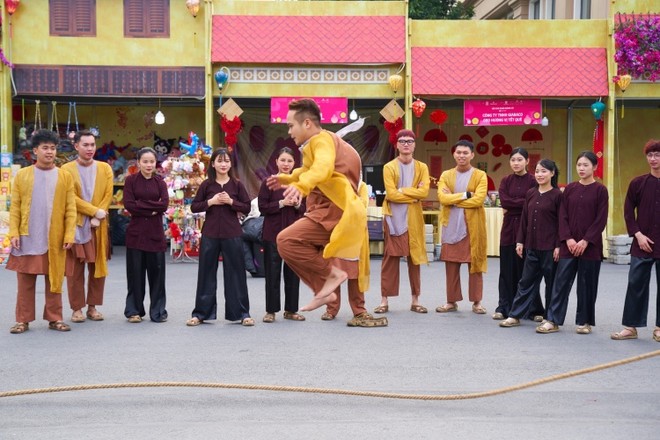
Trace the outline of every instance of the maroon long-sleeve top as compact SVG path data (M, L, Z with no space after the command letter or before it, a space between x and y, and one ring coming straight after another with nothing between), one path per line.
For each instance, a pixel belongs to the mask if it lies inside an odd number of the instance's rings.
M126 247L149 252L164 252L167 248L164 232L162 215L168 208L169 200L166 183L158 174L148 179L140 173L126 177L123 193L124 208L132 215L126 231Z
M284 199L284 188L272 191L267 187L265 179L261 185L258 197L258 204L261 214L264 218L262 237L264 241L275 242L278 234L284 229L292 224L304 214L305 210L305 204L304 199L298 208L291 206L284 206L280 209L279 202Z
M536 188L531 188L527 193L523 207L516 242L523 243L525 249L529 249L547 251L555 249L560 246L559 237L559 224L558 220L560 211L561 199L561 191L555 187L550 190L542 193Z
M223 239L241 237L242 233L241 225L239 219L239 214L247 215L250 211L250 198L243 184L233 178L223 185L208 179L201 184L191 205L191 209L192 213L206 212L206 217L201 231L202 235L212 238L219 238ZM224 191L233 199L232 205L217 205L209 206L207 201L217 194Z
M631 247L631 255L640 258L652 258L656 259L660 258L660 179L650 174L633 178L629 186L624 205L624 217L628 233L632 237L639 231L655 243L652 247L653 253L647 253L640 248L635 238Z
M562 195L559 220L559 234L561 243L560 252L560 258L575 258L568 249L566 241L572 238L577 242L583 239L588 242L588 246L580 258L587 260L601 260L603 256L602 233L606 225L608 210L608 192L605 186L598 182L586 185L574 181L566 187Z
M499 187L499 196L502 208L506 210L503 217L503 222L500 237L500 246L506 246L515 245L518 231L527 193L530 189L537 187L537 183L534 177L529 172L522 175L512 174L503 178Z

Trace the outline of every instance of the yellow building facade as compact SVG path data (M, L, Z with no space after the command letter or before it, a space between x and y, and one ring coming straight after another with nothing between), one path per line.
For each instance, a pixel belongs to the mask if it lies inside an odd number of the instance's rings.
M420 133L416 156L423 161L437 160L443 169L452 166L450 145L468 133L462 121L464 99L539 98L550 125L538 128L543 140L522 142L524 127L499 127L483 138L489 145L496 131L513 147L521 145L560 163L563 184L573 179L571 171L578 152L592 148L595 123L590 105L600 98L606 103L605 122L604 181L610 192L610 218L607 235L624 233L622 206L629 179L648 171L641 150L647 139L660 137L660 84L635 80L624 93L609 79L616 74L613 37L618 13L660 12L653 0L612 0L606 20L556 20L420 21L407 19L407 3L399 1L367 2L305 2L202 0L196 18L189 13L183 0L168 0L169 33L166 38L125 37L125 1L95 0L96 32L94 36L52 36L49 27L50 16L48 0L22 1L11 17L2 4L2 50L14 69L0 63L0 146L17 154L18 130L41 116L42 126L74 126L70 103L75 103L75 114L81 126L100 128L101 144L112 142L119 147L152 145L154 135L167 139L185 138L190 131L196 132L211 145L220 146L223 140L217 112L220 94L212 75L223 66L233 73L222 93L222 99L233 98L245 111L243 118L256 118L239 134L239 146L252 145L251 125L268 127L269 98L303 96L348 98L349 108L370 116L376 134L381 133L376 147L388 149L383 125L376 122L379 110L394 97L405 111L404 124ZM458 93L416 93L420 71L412 54L427 48L456 49L514 49L537 48L602 49L606 88L603 94L585 96L511 95ZM237 35L249 43L250 29L239 29L231 17L247 17L247 24L265 20L318 17L320 24L328 17L394 19L392 53L381 62L352 60L279 62L271 54L279 50L276 43L252 61L237 58L231 50ZM350 75L371 76L369 81L312 80L300 81L247 78L250 73L270 75L285 67L308 73L345 70ZM486 167L495 184L508 172L508 157L490 154L474 159ZM425 134L438 127L427 116L439 108L449 116L441 128L448 140L423 140ZM276 34L283 44L290 40L302 45L320 43L289 27ZM372 44L373 35L361 34L354 29L336 28L337 35L353 35L355 45ZM283 126L265 134L268 148L287 136ZM418 97L428 104L424 116L418 119L411 114L411 103ZM404 79L403 87L394 94L388 83L389 76L400 71ZM469 68L480 75L495 67L476 63ZM166 116L166 124L156 125L152 118L160 108ZM266 162L270 153L246 150L252 156ZM384 161L383 155L375 155L364 162ZM590 72L575 71L575 78L589 76ZM451 67L455 59L435 60ZM449 78L436 76L438 85ZM513 84L521 78L508 78Z

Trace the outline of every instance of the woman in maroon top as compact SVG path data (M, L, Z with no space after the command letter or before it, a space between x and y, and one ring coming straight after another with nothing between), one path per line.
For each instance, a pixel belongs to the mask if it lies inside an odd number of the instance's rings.
M507 318L517 291L519 281L522 275L524 262L524 254L521 259L516 253L516 235L517 235L526 195L529 190L538 186L534 176L527 172L528 160L528 152L520 146L512 151L509 162L513 173L503 178L499 187L499 196L504 213L503 222L500 237L500 264L499 287L499 299L498 306L492 317L495 321ZM535 314L542 310L542 305L538 292L533 313Z
M139 323L145 315L144 303L145 291L145 273L149 281L150 299L150 319L155 322L163 322L167 321L165 278L165 252L167 248L163 225L163 215L169 204L167 185L159 175L155 174L156 164L156 152L151 148L142 148L137 154L139 172L126 178L124 186L124 207L132 215L126 231L126 259L128 291L124 313L130 323Z
M523 251L526 255L523 272L507 319L500 323L500 327L515 327L520 325L520 319L529 316L529 311L539 300L539 289L541 280L545 278L545 298L547 305L550 301L556 264L559 258L559 243L558 222L561 200L561 192L557 186L559 172L555 163L548 159L543 159L536 165L535 176L539 188L530 189L527 193L516 241L516 251L519 257L523 258ZM541 303L541 315L543 311Z
M293 198L283 198L284 188L270 191L264 179L259 192L258 201L260 213L265 217L262 234L264 247L266 306L266 314L263 319L264 322L271 323L275 321L275 314L281 310L280 299L280 284L283 261L277 250L276 240L277 234L300 218L304 212L304 205L301 199ZM283 318L298 321L305 321L304 316L298 313L299 301L299 287L300 279L285 262L283 268L285 297ZM294 153L289 147L283 147L279 152L276 162L278 173L290 174L295 165Z
M245 326L254 326L254 320L250 317L246 275L242 241L242 230L238 215L248 215L251 201L245 187L233 175L231 159L226 149L222 148L214 151L211 157L206 180L201 184L191 205L191 212L207 212L201 233L201 238L195 308L192 313L192 318L187 321L187 326L196 326L207 320L216 319L217 305L217 273L219 256L223 256L223 273L225 304L225 319L232 321L240 321Z
M577 306L576 321L578 334L589 334L592 330L591 326L595 325L595 304L597 295L599 272L603 255L602 233L606 225L608 210L608 192L605 186L595 180L594 173L597 167L597 156L592 152L586 151L579 154L576 165L579 181L571 183L566 187L562 196L559 221L560 257L554 281L551 300L547 312L547 320L536 329L540 333L552 333L559 330L558 326L563 325L567 309L570 291L577 274Z

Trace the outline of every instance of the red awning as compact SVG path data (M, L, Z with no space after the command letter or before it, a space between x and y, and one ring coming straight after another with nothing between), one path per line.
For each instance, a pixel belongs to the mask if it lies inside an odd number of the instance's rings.
M473 96L548 97L608 96L608 79L606 53L606 48L462 48L412 47L412 92L416 95Z

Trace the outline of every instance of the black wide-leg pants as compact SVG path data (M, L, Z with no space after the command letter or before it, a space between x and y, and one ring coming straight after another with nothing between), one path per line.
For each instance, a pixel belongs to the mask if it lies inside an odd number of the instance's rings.
M166 267L164 252L151 252L128 248L126 248L126 269L128 290L124 314L127 318L134 315L145 316L144 300L145 296L145 283L148 278L150 302L149 315L152 321L159 322L166 320L168 315L166 309L166 291L165 287Z
M577 274L577 298L576 325L595 325L595 306L598 288L599 275L601 260L587 260L579 258L564 258L559 260L555 277L551 300L547 315L547 319L558 325L563 325L567 310L570 292Z
M281 280L283 271L285 297L284 306L285 311L293 313L297 312L299 307L299 290L300 280L293 270L283 261L277 250L277 244L269 241L264 241L265 286L266 294L266 313L275 313L281 311Z
M656 276L656 316L655 325L660 328L660 294L660 259L648 258L641 258L632 256L628 279L628 283L623 314L622 325L630 327L646 327L650 292L650 282L652 269L655 264Z
M542 278L545 282L545 301L546 305L550 304L551 297L555 273L556 265L553 259L553 250L548 251L538 250L527 250L525 262L522 276L518 285L517 293L514 299L509 315L514 318L519 319L531 316L541 315L546 316L540 296L540 285Z
M210 320L217 319L217 273L220 255L223 254L223 275L225 306L225 319L231 321L238 321L250 316L249 311L249 301L244 257L241 237L221 239L202 236L200 248L197 285L195 307L191 315L201 320Z

